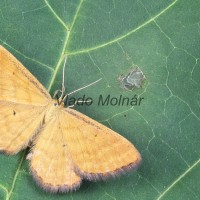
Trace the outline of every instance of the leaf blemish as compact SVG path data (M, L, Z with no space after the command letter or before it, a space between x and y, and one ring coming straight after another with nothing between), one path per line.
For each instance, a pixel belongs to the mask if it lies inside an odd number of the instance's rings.
M132 90L136 88L141 88L144 82L144 81L146 78L145 76L139 67L135 67L137 68L131 68L133 69L129 70L129 73L124 75L123 74L118 77L118 79L121 83L121 87L126 90Z

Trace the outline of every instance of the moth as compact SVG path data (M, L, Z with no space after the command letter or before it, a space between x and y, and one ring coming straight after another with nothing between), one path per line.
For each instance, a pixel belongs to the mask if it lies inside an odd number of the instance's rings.
M68 192L78 189L83 179L94 180L102 180L115 176L133 168L137 167L141 160L141 157L137 149L126 139L117 133L85 115L69 107L65 108L63 96L57 99L53 99L47 91L37 79L10 53L2 46L0 46L0 151L10 155L15 154L29 145L32 145L28 156L30 164L30 170L37 183L45 190L53 192Z

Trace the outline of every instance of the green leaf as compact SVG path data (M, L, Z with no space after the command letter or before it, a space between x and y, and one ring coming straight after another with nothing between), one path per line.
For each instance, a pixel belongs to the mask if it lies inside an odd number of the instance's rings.
M102 78L100 82L75 94L74 97L85 95L94 99L92 106L75 106L76 109L110 127L131 141L141 153L143 161L137 172L131 172L124 176L104 182L90 182L84 181L80 189L76 192L63 194L52 194L45 192L36 185L29 171L28 162L25 158L27 150L14 156L0 155L0 199L7 200L35 199L39 200L86 199L153 199L200 199L199 181L200 173L200 87L200 64L199 60L200 54L200 1L174 0L162 1L152 0L115 0L111 1L101 0L36 0L32 1L20 0L16 1L8 0L0 0L0 43L17 57L38 79L53 95L54 91L61 88L62 78L63 56L67 54L67 64L65 76L65 83L67 91L69 92ZM122 74L126 74L136 64L146 76L146 81L142 88L131 91L122 90L118 77ZM109 94L114 97L121 95L131 98L136 94L144 98L140 106L98 106L97 101L100 94L105 97Z

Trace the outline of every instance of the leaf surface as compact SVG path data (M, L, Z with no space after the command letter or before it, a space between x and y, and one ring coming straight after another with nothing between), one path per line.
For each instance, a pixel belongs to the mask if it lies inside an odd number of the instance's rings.
M200 24L199 1L175 0L164 1L150 0L115 0L111 1L101 0L39 0L29 1L21 0L15 1L1 0L0 5L0 43L15 55L38 79L53 95L54 91L61 88L63 59L67 54L67 65L65 73L65 85L68 92L75 90L101 78L100 82L75 94L74 97L80 97L84 95L94 98L94 103L90 106L76 106L75 108L116 131L134 143L141 153L143 161L139 169L124 176L104 182L90 182L84 181L81 187L78 191L68 194L50 194L37 187L29 171L28 162L26 158L27 150L13 156L0 155L0 199L7 200L35 199L39 200L86 199L115 199L119 200L126 199L143 199L147 200L162 199L200 199L199 183L200 171L200 88ZM132 67L137 65L146 76L146 81L142 88L131 91L125 91L120 86L119 76L128 72ZM136 95L144 98L140 106L105 106L98 105L98 99L100 94L104 97L110 95L117 98L121 95L132 98Z

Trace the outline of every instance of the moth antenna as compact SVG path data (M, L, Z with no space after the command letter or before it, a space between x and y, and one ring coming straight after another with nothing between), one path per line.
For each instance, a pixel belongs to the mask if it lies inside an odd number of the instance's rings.
M59 91L60 93L60 90L56 90L54 93L53 98L55 98L58 94Z
M59 98L57 93L56 95L56 99L59 106L60 102L59 104Z
M96 81L89 84L80 88L73 91L69 93L64 96L62 101L64 102L67 97L68 96L77 92L90 86L95 84L101 80L103 78L101 78L97 80Z
M62 86L60 99L62 102L63 96L64 98L65 86L65 71L67 59L67 56L65 56L64 64L62 74Z

